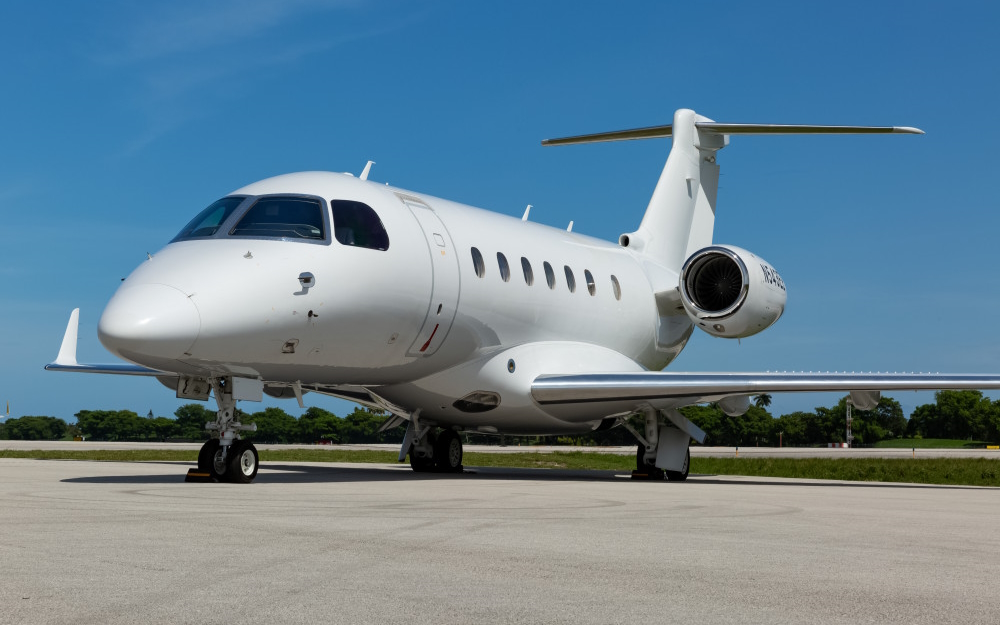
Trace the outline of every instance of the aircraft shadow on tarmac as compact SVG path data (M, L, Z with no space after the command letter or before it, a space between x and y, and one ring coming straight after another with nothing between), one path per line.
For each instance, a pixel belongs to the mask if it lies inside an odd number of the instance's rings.
M382 482L467 479L490 480L563 481L589 482L617 480L630 483L629 474L619 471L593 470L569 470L534 468L467 467L462 474L416 473L404 466L367 465L356 467L266 463L261 465L262 470L255 479L254 484L270 484L364 482ZM938 489L960 490L990 488L986 487L898 483L790 480L774 481L760 478L752 479L704 474L692 474L687 483L657 482L664 488L679 488L694 485L759 486L845 488ZM67 483L120 484L170 484L183 483L187 465L182 463L161 463L178 469L176 474L98 476L63 479Z

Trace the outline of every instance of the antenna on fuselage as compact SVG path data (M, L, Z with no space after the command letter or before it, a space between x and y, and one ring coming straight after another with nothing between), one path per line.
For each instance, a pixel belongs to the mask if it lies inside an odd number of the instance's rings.
M529 204L526 208L524 213L522 217L522 221L527 221L529 217L529 214L532 207L533 206Z
M372 166L376 162L369 160L363 170L359 177L360 180L367 180Z
M567 228L567 232L572 232L574 221L571 220Z

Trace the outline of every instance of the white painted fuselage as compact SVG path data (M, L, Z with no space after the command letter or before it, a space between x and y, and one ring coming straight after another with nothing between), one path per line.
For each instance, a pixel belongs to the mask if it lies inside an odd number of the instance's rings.
M322 200L325 211L331 200L351 200L372 207L384 226L390 244L385 251L341 243L328 228L323 241L225 236L173 241L137 268L123 283L103 314L98 331L105 346L119 357L154 369L201 377L235 376L261 379L273 389L292 384L365 388L406 411L421 409L423 416L441 424L518 433L587 431L598 422L565 422L530 400L530 384L540 373L660 370L681 351L693 327L683 312L667 325L660 318L651 280L676 286L678 275L617 244L337 173L307 172L269 178L233 192L234 196L304 196ZM455 400L476 392L498 393L501 405L482 414L455 408ZM502 273L499 253L506 259L507 271ZM607 413L595 407L595 421ZM477 268L474 250L483 258Z

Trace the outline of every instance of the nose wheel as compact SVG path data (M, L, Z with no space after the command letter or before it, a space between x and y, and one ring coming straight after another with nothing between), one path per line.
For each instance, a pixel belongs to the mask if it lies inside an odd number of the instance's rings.
M214 480L236 483L251 483L257 475L259 467L259 455L255 446L250 441L238 440L227 446L223 446L218 439L211 439L204 444L199 452L198 461L199 472L208 473Z
M251 483L257 474L259 463L259 455L254 445L248 441L239 440L230 446L226 469L226 480L236 483Z
M204 444L199 452L198 459L198 467L199 471L210 474L212 478L221 481L225 479L226 469L226 455L218 439L210 439Z
M232 378L209 379L219 407L215 421L206 424L206 429L217 434L204 443L198 454L198 465L199 473L205 473L215 480L236 483L251 483L257 475L259 467L259 453L251 442L239 439L239 432L244 431L256 431L256 425L243 425L237 420L236 401L232 391L233 385Z

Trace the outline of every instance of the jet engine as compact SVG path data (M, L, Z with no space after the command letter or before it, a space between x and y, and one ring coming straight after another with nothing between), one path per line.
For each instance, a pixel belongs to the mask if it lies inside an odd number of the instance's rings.
M786 288L780 276L769 263L749 252L733 246L719 245L704 248L694 253L684 264L680 272L679 288L681 299L686 312L699 328L714 336L725 338L742 338L756 334L775 323L783 313L786 301Z

